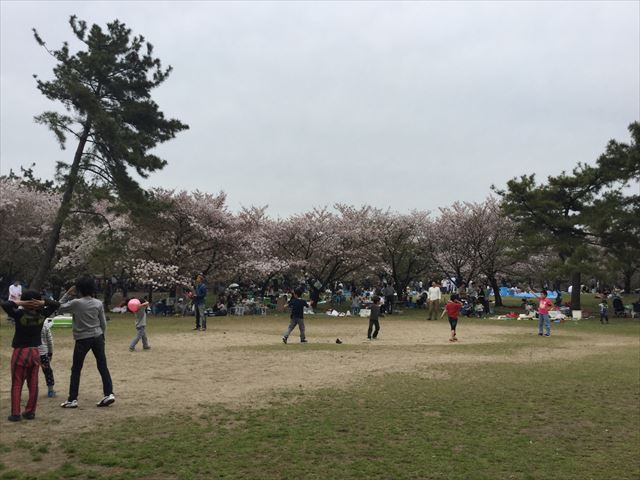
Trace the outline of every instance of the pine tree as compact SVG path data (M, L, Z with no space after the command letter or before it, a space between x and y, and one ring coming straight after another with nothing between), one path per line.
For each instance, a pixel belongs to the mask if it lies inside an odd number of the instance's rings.
M552 250L560 260L560 270L570 275L572 287L571 301L573 309L580 309L581 273L591 269L597 263L603 248L612 250L614 256L624 248L633 251L637 248L637 235L640 219L639 194L625 194L625 187L640 180L640 156L638 149L640 126L636 121L628 127L633 139L629 145L611 140L595 166L579 164L571 173L548 177L546 183L538 184L534 174L521 176L508 181L506 190L496 190L503 200L503 210L516 224L526 244L533 250ZM542 270L553 265L539 265ZM622 226L626 231L619 231Z
M108 23L106 31L94 24L89 30L86 22L71 16L69 22L74 35L84 46L73 55L66 41L59 50L50 50L34 28L35 40L54 57L57 63L53 70L54 78L48 81L37 79L37 87L48 99L61 103L66 110L66 114L50 111L45 112L36 117L36 122L48 126L56 136L61 148L65 149L68 137L77 142L72 162L61 167L63 197L36 274L31 284L32 288L39 288L50 271L63 224L71 211L73 197L79 184L90 182L101 184L120 200L132 206L144 199L144 192L128 171L132 169L143 178L165 166L166 161L149 152L160 143L170 140L189 127L176 119L166 119L151 97L151 90L163 83L171 72L171 67L163 69L159 59L153 57L153 47L141 36L131 36L131 30L118 20Z

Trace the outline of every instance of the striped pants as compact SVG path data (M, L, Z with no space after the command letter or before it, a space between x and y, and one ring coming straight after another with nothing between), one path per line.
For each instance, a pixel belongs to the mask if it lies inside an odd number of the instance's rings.
M11 415L20 415L20 407L22 388L26 379L29 393L28 400L25 408L25 412L30 413L35 413L38 394L38 378L40 363L40 355L37 347L27 347L23 348L15 348L11 360L12 385L11 390Z

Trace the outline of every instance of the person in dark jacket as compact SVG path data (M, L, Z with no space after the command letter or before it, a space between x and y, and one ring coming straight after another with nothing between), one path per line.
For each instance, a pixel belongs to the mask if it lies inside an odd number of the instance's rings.
M26 379L29 393L28 400L21 418L32 420L35 416L38 393L38 380L40 364L40 355L38 347L41 343L41 334L44 321L59 307L59 303L48 299L42 301L40 293L34 290L26 290L20 300L2 302L1 306L9 316L15 319L15 331L12 343L13 351L11 362L12 385L11 390L11 414L7 419L14 422L21 420L20 409L22 389Z
M381 298L377 296L373 296L372 299L373 303L370 307L370 311L369 324L368 329L367 336L369 340L376 339L380 330L379 317L383 316L380 312L380 307L379 303Z
M300 343L307 343L305 334L304 315L304 308L310 306L307 302L301 298L303 292L302 288L296 288L294 292L294 298L290 300L289 305L291 310L290 321L287 331L282 335L282 342L287 344L288 338L296 326L299 326L300 336Z

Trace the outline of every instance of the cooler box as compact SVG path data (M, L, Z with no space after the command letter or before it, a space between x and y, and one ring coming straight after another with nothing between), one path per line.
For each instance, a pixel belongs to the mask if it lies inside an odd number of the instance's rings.
M72 318L71 316L63 315L58 315L60 316L53 317L52 320L52 328L71 328L72 326Z

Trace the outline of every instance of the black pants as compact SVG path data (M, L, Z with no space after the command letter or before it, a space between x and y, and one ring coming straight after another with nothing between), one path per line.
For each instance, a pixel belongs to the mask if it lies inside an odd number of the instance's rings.
M391 314L393 313L393 305L395 297L393 296L385 296L385 305L386 313Z
M104 397L113 393L112 380L107 366L107 362L105 352L105 339L103 334L98 337L76 340L74 349L68 400L70 401L77 400L79 390L80 376L85 357L91 349L96 359L97 367L102 379Z
M369 319L369 324L367 336L369 339L373 338L377 338L380 328L379 319ZM372 334L372 330L375 325L375 329L373 332L373 337Z
M50 365L50 359L48 355L40 355L41 365L42 370L45 377L46 385L49 387L53 387L55 383L53 371Z

